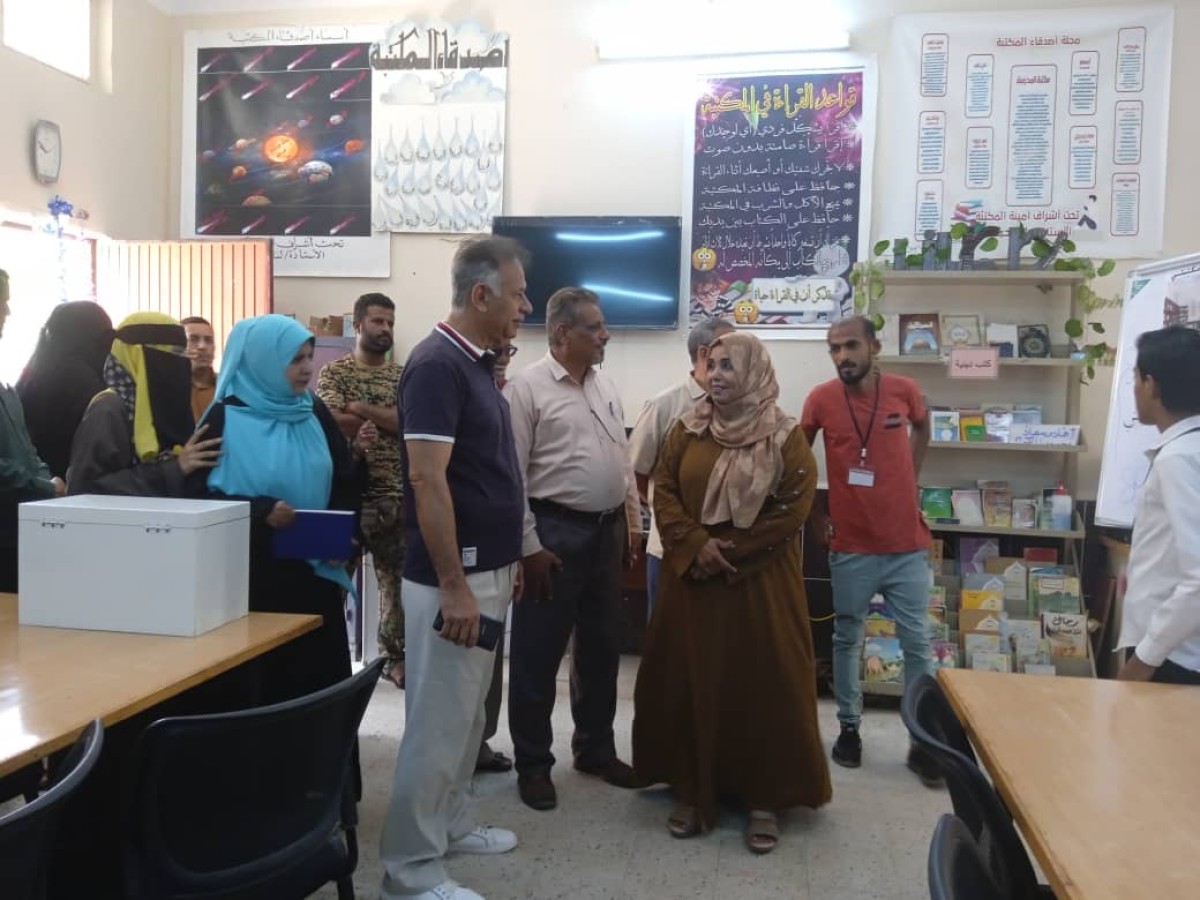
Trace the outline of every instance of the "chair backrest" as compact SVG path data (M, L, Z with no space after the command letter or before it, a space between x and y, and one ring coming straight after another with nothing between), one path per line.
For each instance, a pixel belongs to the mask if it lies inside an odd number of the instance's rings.
M920 731L965 756L973 762L977 762L975 754L964 729L935 677L929 674L922 674L912 681L905 691L901 706L902 719L916 741L922 744L922 736L914 731L913 724L918 725Z
M288 872L344 837L343 828L352 825L353 801L347 799L349 776L358 728L386 661L381 658L354 676L321 691L277 704L229 713L161 719L150 725L138 740L131 769L135 781L126 792L124 850L128 890L136 897L202 896L252 884L261 885L269 897L272 877L286 878ZM353 844L341 852L341 861L354 870ZM332 880L346 873L332 872L322 880Z
M987 862L966 825L954 815L946 814L940 818L935 828L928 857L928 881L931 900L1004 900L1000 890L990 874Z
M46 792L29 803L0 818L0 896L6 900L32 900L46 896L46 885L57 826L69 799L77 792L97 764L103 745L103 724L96 719L85 728L56 771L54 782Z
M906 719L905 723L915 739L927 752L944 775L955 814L966 826L987 860L989 869L1005 900L1025 900L1038 895L1038 881L1027 853L1010 815L979 766L968 757L929 735L918 722Z

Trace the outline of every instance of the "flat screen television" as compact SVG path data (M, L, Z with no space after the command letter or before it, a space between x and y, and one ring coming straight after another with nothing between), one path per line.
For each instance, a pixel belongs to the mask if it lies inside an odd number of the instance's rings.
M680 217L509 217L495 217L492 233L516 239L532 254L526 273L527 291L534 312L524 320L526 325L545 325L548 298L558 289L569 286L585 287L598 294L609 329L677 329L681 300L681 255L682 225Z

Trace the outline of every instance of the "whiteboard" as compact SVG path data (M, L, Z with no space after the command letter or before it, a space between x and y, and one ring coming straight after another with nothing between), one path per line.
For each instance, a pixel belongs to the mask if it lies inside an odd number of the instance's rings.
M1157 429L1140 423L1137 417L1133 392L1134 372L1137 356L1136 342L1143 333L1161 328L1171 321L1200 322L1200 253L1141 266L1128 274L1102 460L1095 519L1101 525L1128 528L1132 526L1141 488L1148 474L1150 461L1145 454L1158 434Z

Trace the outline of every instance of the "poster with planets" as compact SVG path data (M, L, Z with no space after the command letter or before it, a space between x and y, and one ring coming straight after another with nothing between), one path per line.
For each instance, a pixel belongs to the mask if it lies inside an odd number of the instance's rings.
M384 29L280 28L189 35L184 67L193 114L185 116L185 160L181 233L202 237L273 237L276 275L387 277L391 266L388 236L374 234L371 224L372 69L369 62L372 43Z
M373 184L372 226L388 232L489 233L493 217L502 213L509 40L505 34L486 31L471 23L451 27L423 27L407 22L389 27L386 38L371 51L373 111L371 177Z
M779 337L822 340L829 324L855 311L849 272L869 240L875 78L873 63L864 61L809 72L805 69L711 75L700 80L690 111L685 190L685 233L690 237L689 320L714 316Z

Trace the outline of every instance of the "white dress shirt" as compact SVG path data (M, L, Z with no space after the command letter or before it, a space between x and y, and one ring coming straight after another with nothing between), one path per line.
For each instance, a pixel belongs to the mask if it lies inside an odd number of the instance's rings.
M1140 661L1157 668L1167 659L1189 670L1200 672L1200 415L1180 421L1162 433L1150 450L1151 468L1143 488L1134 525L1120 637L1117 647L1134 647Z
M646 402L630 437L630 449L633 467L637 474L652 476L662 443L679 417L692 408L707 393L690 374L685 381L665 390ZM648 537L647 554L661 560L665 552L652 511L650 533ZM654 481L651 476L649 484L649 495L650 507L653 512Z
M623 410L617 388L609 377L590 367L581 386L549 352L542 359L518 373L505 387L504 394L509 400L518 461L525 479L526 497L547 500L580 512L604 512L624 505L630 532L641 532L641 516L636 484L628 455ZM542 549L533 513L526 509L523 555L527 556Z

